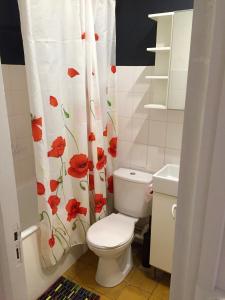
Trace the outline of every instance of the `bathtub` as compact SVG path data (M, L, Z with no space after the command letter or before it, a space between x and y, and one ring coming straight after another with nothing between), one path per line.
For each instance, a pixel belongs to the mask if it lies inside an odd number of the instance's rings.
M23 259L26 277L28 300L35 300L64 273L67 269L73 265L76 261L87 249L86 245L79 245L72 248L61 260L56 266L48 269L43 269L41 263L40 257L39 240L38 211L36 191L36 180L34 178L24 184L17 187L17 193L21 223L21 243L23 255Z
M66 270L72 266L81 255L87 251L87 245L78 245L73 247L60 261L56 266L47 269L43 269L40 258L39 239L39 228L37 225L33 225L22 231L21 236L22 241L21 242L23 253L23 259L25 271L27 287L27 300L35 300L62 275Z

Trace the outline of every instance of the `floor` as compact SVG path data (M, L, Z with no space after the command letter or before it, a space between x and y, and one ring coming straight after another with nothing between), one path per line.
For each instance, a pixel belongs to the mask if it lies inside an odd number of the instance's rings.
M95 280L95 274L97 266L97 257L90 251L84 254L71 268L67 270L64 276L71 280L76 282L85 288L90 290L100 295L102 300L115 300L113 299L122 300L167 300L169 299L169 295L170 275L160 271L157 271L157 280L154 280L153 272L152 268L148 269L141 267L141 249L139 245L134 245L132 250L133 252L134 266L132 270L122 283L115 287L111 288L105 288L97 284Z

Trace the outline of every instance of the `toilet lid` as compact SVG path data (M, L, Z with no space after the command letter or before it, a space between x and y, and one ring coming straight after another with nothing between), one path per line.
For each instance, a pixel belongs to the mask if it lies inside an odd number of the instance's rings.
M111 248L118 247L124 244L132 238L134 231L134 226L138 219L120 214L112 214L108 216L93 224L89 229L87 233L87 239L89 243L96 247L101 248Z

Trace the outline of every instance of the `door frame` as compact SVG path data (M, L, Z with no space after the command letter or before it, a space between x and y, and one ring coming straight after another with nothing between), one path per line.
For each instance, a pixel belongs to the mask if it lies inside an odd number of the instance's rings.
M27 300L27 290L25 277L25 273L21 243L20 227L19 212L15 178L12 151L6 103L3 81L2 71L0 67L0 130L1 144L4 147L1 147L0 163L0 232L1 239L0 248L0 285L1 299L8 300Z
M225 148L225 117L225 40L223 32L225 27L225 20L224 16L225 6L224 0L196 0L194 8L192 40L191 49L185 113L180 171L180 179L178 197L174 258L170 296L170 300L196 300L219 299L225 292L218 289L217 284L219 273L219 263L223 240L225 216L225 203L224 199L225 191L225 162L224 158Z
M221 149L225 149L225 141L221 138L224 122L221 118L225 115L224 75L225 47L225 41L224 37L225 19L223 13L225 9L225 0L196 0L194 5L193 30L188 81L181 163L176 226L175 248L170 299L175 300L205 299L212 297L217 297L216 282L218 271L218 260L214 255L219 258L221 248L210 247L210 257L205 250L209 242L209 233L215 233L218 228L225 228L220 224L213 227L213 232L206 227L209 222L217 221L215 216L225 208L225 201L219 201L219 195L216 210L212 203L212 192L217 188L218 193L223 190L224 183L220 177L213 176L217 170L219 165L222 169L220 175L225 171L225 164L221 159ZM0 291L4 300L27 300L25 273L22 250L20 246L20 241L14 242L14 231L20 231L20 224L12 153L7 112L2 79L2 74L0 70L0 131L1 143L4 147L4 151L1 151L0 160L0 232L1 236L0 253ZM21 261L16 260L16 247L20 247ZM219 246L221 246L221 230L219 235L215 235L215 239L220 240ZM208 272L209 265L213 268ZM205 263L206 258L210 265Z

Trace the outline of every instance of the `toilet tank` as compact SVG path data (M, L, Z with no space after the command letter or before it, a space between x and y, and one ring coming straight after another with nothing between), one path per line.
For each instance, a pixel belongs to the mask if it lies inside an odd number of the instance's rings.
M122 168L117 169L119 170L115 170L113 174L114 178L114 206L117 211L126 215L138 218L142 218L150 215L151 211L151 203L152 195L150 194L151 190L152 174L147 173L130 169Z

